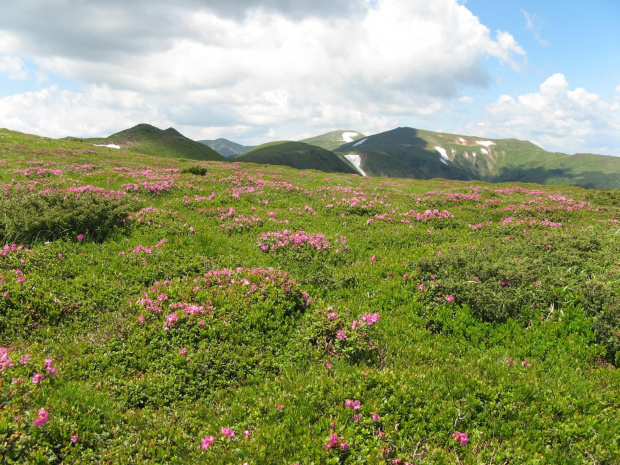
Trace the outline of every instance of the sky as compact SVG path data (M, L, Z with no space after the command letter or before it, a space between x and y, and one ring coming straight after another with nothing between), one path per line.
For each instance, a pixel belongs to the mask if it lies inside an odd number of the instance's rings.
M50 137L103 137L144 122L164 129L173 127L194 140L226 138L248 146L276 140L298 140L338 129L358 131L370 135L402 126L490 138L512 137L533 142L550 151L596 153L620 156L620 2L614 0L367 0L131 0L0 0L0 127Z

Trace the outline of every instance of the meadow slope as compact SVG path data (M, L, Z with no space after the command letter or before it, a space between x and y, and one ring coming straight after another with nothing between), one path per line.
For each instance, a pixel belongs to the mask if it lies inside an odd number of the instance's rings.
M620 375L620 192L521 184L373 178L252 164L163 158L0 130L0 237L0 328L0 455L4 463L409 464L620 464Z

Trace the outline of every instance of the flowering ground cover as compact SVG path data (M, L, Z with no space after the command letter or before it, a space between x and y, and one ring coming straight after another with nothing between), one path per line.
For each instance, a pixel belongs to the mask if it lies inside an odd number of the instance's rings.
M4 463L406 464L475 463L620 464L620 192L520 184L384 179L246 164L165 159L113 151L70 140L53 140L0 130L0 456Z

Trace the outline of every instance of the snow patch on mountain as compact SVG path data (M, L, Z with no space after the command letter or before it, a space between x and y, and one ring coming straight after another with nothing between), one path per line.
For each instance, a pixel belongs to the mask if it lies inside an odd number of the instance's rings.
M437 146L435 147L434 147L436 151L438 151L440 155L441 156L440 161L445 164L448 165L448 163L446 162L450 161L450 160L445 149L441 147Z
M356 132L343 132L342 135L342 140L347 143L352 142L353 142L352 136L353 137L360 135Z
M482 145L488 148L489 147L494 145L496 144L492 141L476 141L477 144Z
M365 138L357 142L352 146L355 147L364 143L367 139L368 138Z
M351 162L357 170L363 177L367 176L366 174L361 167L361 156L357 154L348 154L344 156Z
M481 150L481 152L487 155L489 154L488 150L487 150L484 148L479 149Z
M466 142L464 138L460 137L459 139L458 137L458 141L463 144Z
M118 149L121 149L120 145L112 144L106 144L108 145L102 144L93 144L94 146L103 147Z

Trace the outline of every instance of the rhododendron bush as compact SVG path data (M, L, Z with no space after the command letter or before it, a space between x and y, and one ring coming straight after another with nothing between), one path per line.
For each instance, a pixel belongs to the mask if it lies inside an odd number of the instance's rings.
M0 463L136 463L331 464L542 463L547 464L620 463L619 387L620 383L620 208L618 192L553 186L375 178L248 164L167 159L92 146L78 140L51 140L0 129L0 378Z

